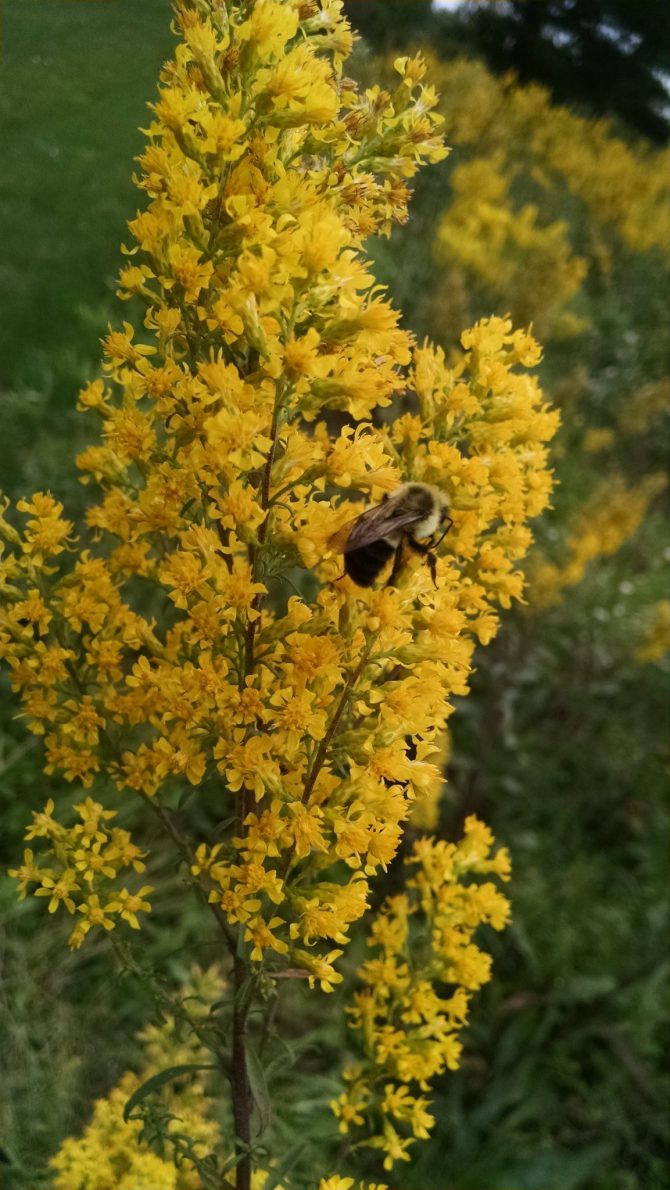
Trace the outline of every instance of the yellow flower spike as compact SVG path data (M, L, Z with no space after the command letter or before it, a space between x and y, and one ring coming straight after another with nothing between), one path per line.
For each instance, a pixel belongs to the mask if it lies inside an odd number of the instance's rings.
M351 1089L331 1105L343 1131L363 1127L363 1107L374 1114L377 1122L373 1136L361 1142L384 1152L384 1168L391 1169L398 1160L407 1160L413 1139L426 1139L434 1123L424 1096L436 1074L458 1067L461 1049L457 1034L467 1019L469 995L489 979L491 962L472 940L478 926L485 922L502 929L510 913L507 901L491 883L465 883L465 873L490 871L498 858L489 859L494 841L488 828L472 816L467 819L465 837L458 845L426 837L415 842L410 860L416 874L406 881L407 892L387 899L371 924L368 943L378 953L362 965L358 973L362 985L349 1012L351 1028L356 1032L365 1057L351 1076ZM453 993L446 998L435 988L450 983ZM410 1126L413 1137L402 1136L395 1124Z

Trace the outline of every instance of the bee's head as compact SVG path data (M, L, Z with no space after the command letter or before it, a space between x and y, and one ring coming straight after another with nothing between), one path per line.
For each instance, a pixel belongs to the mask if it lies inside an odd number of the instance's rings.
M439 495L440 513L440 523L443 524L447 521L451 520L450 513L450 503L446 495L441 491L437 494Z

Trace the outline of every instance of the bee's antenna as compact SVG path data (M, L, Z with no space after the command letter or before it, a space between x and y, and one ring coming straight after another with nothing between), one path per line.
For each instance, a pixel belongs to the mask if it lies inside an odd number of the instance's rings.
M437 541L433 544L432 548L434 549L441 544L447 534L453 526L454 523L451 517L446 517L446 527L441 535Z

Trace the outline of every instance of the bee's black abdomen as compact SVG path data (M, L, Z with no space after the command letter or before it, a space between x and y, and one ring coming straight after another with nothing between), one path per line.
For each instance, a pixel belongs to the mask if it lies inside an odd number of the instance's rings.
M344 565L346 574L358 585L362 587L368 587L372 585L394 553L396 549L382 538L360 548L349 551L344 554Z

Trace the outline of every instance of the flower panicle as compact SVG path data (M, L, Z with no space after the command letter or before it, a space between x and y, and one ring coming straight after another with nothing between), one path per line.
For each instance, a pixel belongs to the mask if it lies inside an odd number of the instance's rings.
M435 1123L427 1097L432 1081L446 1070L459 1067L462 1046L457 1034L466 1025L471 995L491 978L491 959L472 939L482 923L500 931L509 919L510 904L491 881L480 882L477 877L493 872L505 881L510 875L509 855L504 847L493 852L493 838L488 828L472 816L466 820L463 839L455 845L428 836L417 841L408 860L413 875L406 880L406 892L388 898L372 922L368 943L374 953L359 969L360 987L349 1010L350 1025L358 1044L361 1059L345 1073L347 1088L331 1105L341 1132L368 1136L360 1142L382 1153L384 1169L390 1171L397 1161L408 1161L414 1141L427 1138Z
M533 372L541 353L533 335L505 318L485 318L467 331L449 362L440 348L416 344L369 268L364 241L406 218L409 182L421 164L444 156L435 94L419 57L398 59L392 89L360 88L342 72L352 37L337 0L239 3L177 3L179 43L162 76L136 178L145 204L131 222L119 294L142 299L144 318L112 327L103 342L103 374L79 393L83 415L94 414L99 438L76 459L91 496L83 524L73 525L54 496L42 492L1 513L0 650L29 728L43 739L46 773L62 775L81 799L107 782L122 806L142 807L173 829L174 798L224 799L216 823L179 846L192 878L237 936L250 964L304 970L306 980L328 992L339 982L338 961L368 903L371 880L391 864L414 806L439 784L439 758L453 698L467 692L474 648L495 636L500 611L523 596L520 562L531 544L529 521L546 507L553 486L547 446L558 425ZM50 814L27 834L33 848L17 878L77 920L70 942L77 946L95 929L139 925L150 890L121 883L129 867L140 873L145 853L108 823L106 810L88 814L91 836ZM342 575L332 538L351 518L408 479L438 486L449 500L453 525L437 559L436 586L420 557L405 558L396 585L362 590ZM314 571L295 594L290 587L297 569Z

